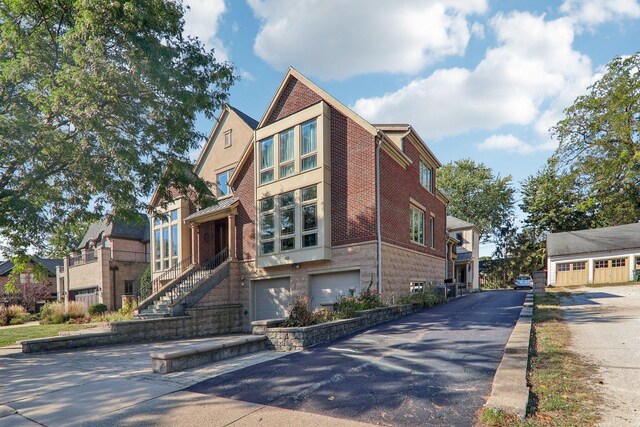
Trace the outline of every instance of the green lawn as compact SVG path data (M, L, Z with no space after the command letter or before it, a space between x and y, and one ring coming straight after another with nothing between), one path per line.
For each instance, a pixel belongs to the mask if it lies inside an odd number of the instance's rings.
M95 327L98 325L76 324L53 324L51 325L38 325L15 328L0 328L0 347L2 347L15 344L18 341L30 339L56 336L59 332L68 331L73 331L86 328Z

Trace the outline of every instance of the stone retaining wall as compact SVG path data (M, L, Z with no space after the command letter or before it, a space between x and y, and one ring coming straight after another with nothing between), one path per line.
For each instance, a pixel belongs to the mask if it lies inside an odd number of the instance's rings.
M21 341L23 353L39 352L117 344L174 339L182 339L242 332L242 305L236 304L223 306L207 307L200 307L188 309L185 316L156 319L150 319L115 322L111 324L111 332L81 334L83 335L62 336Z
M253 333L257 335L267 335L268 345L278 351L291 351L302 350L326 342L332 341L384 322L413 313L422 309L422 306L400 305L356 312L356 318L346 319L305 327L280 327L285 319L275 319L256 321L252 322Z

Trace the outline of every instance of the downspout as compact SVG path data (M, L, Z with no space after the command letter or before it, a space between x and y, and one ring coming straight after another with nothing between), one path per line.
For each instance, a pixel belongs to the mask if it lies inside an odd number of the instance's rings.
M382 260L381 246L382 242L381 237L381 218L380 205L381 207L380 198L380 148L382 141L382 137L378 136L376 143L375 160L376 195L376 215L377 237L377 288L378 294L382 292L382 271L381 258Z

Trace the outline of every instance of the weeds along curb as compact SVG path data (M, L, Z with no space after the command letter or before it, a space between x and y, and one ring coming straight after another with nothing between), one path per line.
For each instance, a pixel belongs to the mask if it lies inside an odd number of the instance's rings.
M527 384L527 372L533 312L533 293L529 292L527 295L518 320L506 345L504 355L495 375L492 387L492 392L485 405L486 409L499 410L516 415L522 419L525 419L529 396L529 388Z

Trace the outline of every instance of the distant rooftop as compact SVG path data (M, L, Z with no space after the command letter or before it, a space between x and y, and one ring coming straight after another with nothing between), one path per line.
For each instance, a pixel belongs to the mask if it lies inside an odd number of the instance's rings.
M229 109L230 108L250 127L254 130L256 129L259 123L259 122L233 106L229 105Z
M631 249L640 249L640 223L633 223L631 224L568 232L554 233L547 235L547 251L549 256L555 256L584 253Z
M446 226L448 230L452 230L475 227L475 225L466 221L460 219L452 216L447 215L446 220Z
M108 224L106 219L92 223L89 227L77 249L81 249L85 247L90 240L96 240L100 237L122 238L126 239L137 240L144 242L148 242L150 237L149 225L149 221L146 214L139 214L141 218L139 223L128 223L118 220L114 220Z
M38 264L47 269L51 276L55 276L56 272L56 266L63 266L63 259L49 259L37 257L32 257L31 259L34 263ZM14 264L10 261L0 261L0 276L6 276L13 270Z

